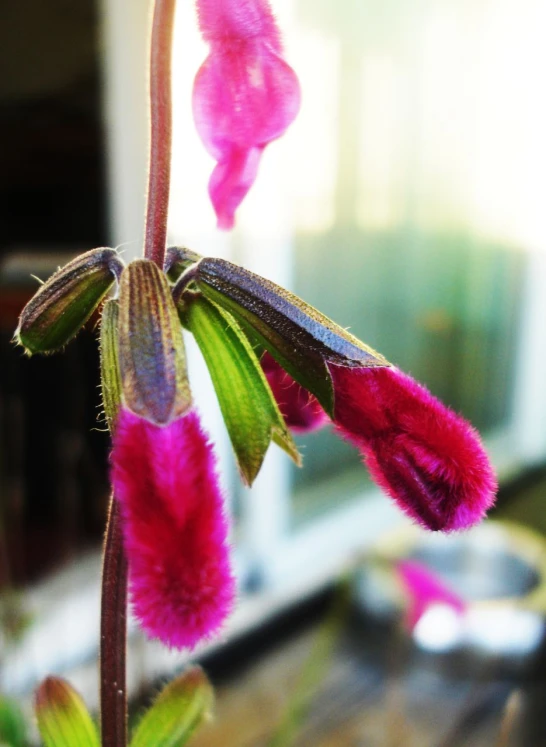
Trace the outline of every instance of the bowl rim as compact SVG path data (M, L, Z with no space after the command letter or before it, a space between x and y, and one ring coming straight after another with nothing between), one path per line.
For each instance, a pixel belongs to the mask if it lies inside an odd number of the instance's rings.
M371 557L376 562L393 566L397 562L407 558L418 547L440 545L445 541L451 543L458 538L471 542L476 540L487 544L501 546L530 566L537 573L538 581L525 595L507 595L491 599L479 600L468 600L466 604L468 608L477 609L504 607L508 605L523 610L546 614L546 539L530 528L511 521L499 520L487 520L467 532L444 534L428 532L415 525L406 525L387 532L373 545Z

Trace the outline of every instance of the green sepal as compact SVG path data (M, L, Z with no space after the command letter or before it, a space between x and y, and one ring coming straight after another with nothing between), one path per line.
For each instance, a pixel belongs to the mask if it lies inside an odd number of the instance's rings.
M194 280L199 290L209 299L235 316L237 320L278 362L299 384L315 395L330 417L334 417L334 392L328 364L350 367L374 367L390 365L386 359L314 308L295 295L272 282L227 261L215 258L203 258L198 264Z
M108 248L98 248L80 255L52 275L40 288L23 309L15 335L15 340L23 346L27 354L56 352L69 342L85 324L108 292L116 279L120 274L124 265L114 249Z
M5 745L8 747L25 747L27 740L26 736L27 732L24 716L20 708L16 702L10 699L0 696L0 745Z
M187 375L184 344L177 310L172 299L171 289L164 273L151 260L139 259L128 265L121 275L119 301L119 360L124 404L135 413L159 425L163 425L183 415L191 405L191 396Z
M93 722L83 700L77 691L64 679L50 676L44 680L36 692L35 701L35 710L40 734L46 747L100 747L100 742L96 726Z
M300 456L250 343L232 315L212 303L199 293L187 297L187 302L179 307L182 323L193 333L207 364L243 480L250 485L258 474L271 441L277 443L297 464L301 464Z
M119 334L118 330L119 318L119 304L117 300L111 299L104 304L101 317L100 338L100 360L102 400L105 415L109 430L111 431L121 404L122 393L119 360Z
M214 696L212 687L203 671L198 667L193 667L171 682L161 691L148 711L144 714L135 731L129 747L180 747L186 744L195 731L202 723L211 718Z

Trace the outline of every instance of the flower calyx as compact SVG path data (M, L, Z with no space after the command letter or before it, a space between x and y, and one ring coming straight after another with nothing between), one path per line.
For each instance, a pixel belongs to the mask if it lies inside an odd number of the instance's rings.
M21 312L19 323L14 339L25 348L25 352L29 355L40 353L44 354L56 352L65 346L81 329L110 290L115 281L119 278L125 265L114 249L104 247L91 250L78 256L56 272L43 284Z
M119 366L123 403L134 413L157 425L165 425L186 413L191 408L191 396L187 375L184 344L178 314L172 299L170 286L164 273L150 260L141 259L133 262L125 268L120 280L118 336Z
M105 417L109 430L112 431L121 404L122 390L119 361L119 303L117 299L110 299L105 302L102 310L100 332L100 360L102 401Z
M198 291L215 304L232 315L236 319L252 342L256 342L271 354L276 361L303 387L313 393L331 418L334 413L334 393L329 365L360 368L390 367L390 363L385 358L297 296L272 282L235 264L219 258L204 257L198 260L192 279Z

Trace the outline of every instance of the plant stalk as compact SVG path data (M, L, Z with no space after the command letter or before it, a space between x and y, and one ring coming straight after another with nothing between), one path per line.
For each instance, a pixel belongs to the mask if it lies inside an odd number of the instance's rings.
M165 255L167 228L167 217L170 187L170 173L172 130L171 59L172 53L172 38L174 22L175 0L156 0L152 26L150 68L150 152L144 252L145 257L154 261L162 270Z
M127 738L126 647L127 637L127 561L123 547L120 512L114 496L112 495L104 544L101 607L100 673L101 687L101 725L102 747L126 747ZM171 77L172 36L174 22L175 0L155 0L152 25L150 60L150 151L144 251L144 256L163 268L166 245L168 203L169 201L172 124Z
M124 747L127 743L126 651L127 625L127 561L123 548L119 505L112 494L103 551L102 593L101 600L100 678L101 722L102 747Z

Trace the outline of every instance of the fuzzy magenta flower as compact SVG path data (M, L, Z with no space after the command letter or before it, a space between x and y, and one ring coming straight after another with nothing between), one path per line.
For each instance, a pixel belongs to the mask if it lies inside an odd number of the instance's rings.
M335 395L335 423L341 434L360 449L373 478L409 517L429 529L449 531L467 528L479 521L493 504L497 485L493 471L478 434L471 425L432 396L427 389L396 368L352 368L329 364Z
M413 630L425 612L433 605L442 605L450 607L458 616L462 616L466 610L466 602L457 594L436 574L420 562L409 560L404 560L397 563L395 567L397 575L403 585L408 597L409 604L406 614L405 623L409 629Z
M394 367L382 356L293 294L268 280L224 260L204 257L197 262L193 277L200 291L214 302L220 304L251 332L297 382L317 398L342 435L359 448L374 479L412 519L431 530L450 531L467 528L481 520L494 501L496 486L495 476L478 434L471 425L432 396L427 389Z
M277 362L269 353L265 352L260 359L260 363L286 423L294 432L299 433L311 432L320 428L327 424L330 420L316 398L307 390L295 381Z
M219 630L232 608L235 586L229 563L228 528L215 470L214 457L196 413L192 411L164 426L156 425L123 408L116 422L111 460L114 493L122 508L124 543L129 563L132 604L136 616L147 633L174 647L190 649Z
M217 216L219 229L233 228L235 211L255 180L262 152L266 145L282 135L296 116L300 103L300 88L294 72L282 58L282 46L279 31L267 0L197 0L199 26L204 39L210 46L210 53L198 72L195 80L193 94L193 110L197 129L204 145L217 162L209 183L209 193Z

